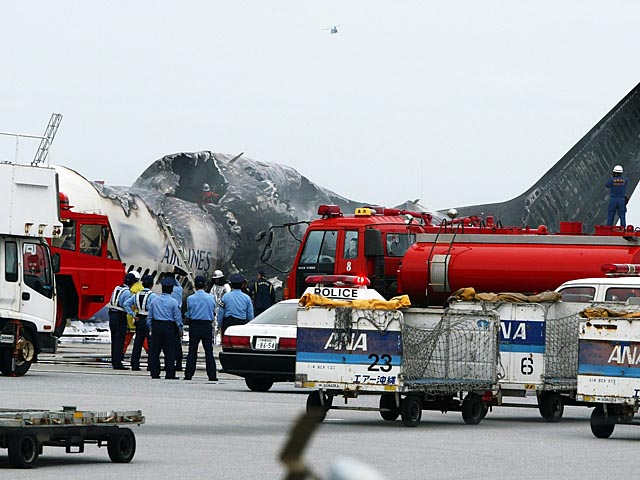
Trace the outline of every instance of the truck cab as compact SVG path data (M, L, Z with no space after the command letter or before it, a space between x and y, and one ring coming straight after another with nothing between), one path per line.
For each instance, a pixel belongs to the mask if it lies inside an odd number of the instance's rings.
M57 176L52 168L7 164L0 164L0 186L5 196L0 204L0 272L0 323L0 373L10 376L20 376L25 374L40 352L55 352L56 344L53 334L56 308L55 283L55 273L59 265L59 259L57 255L52 258L49 247L45 239L57 236L61 233L62 227L58 218Z
M346 275L363 276L369 278L374 288L388 298L397 294L396 273L405 252L409 246L415 242L416 233L422 232L422 225L417 221L413 222L400 210L375 207L357 208L354 215L344 216L337 205L321 205L317 211L322 218L311 223L306 231L289 275L286 294L287 298L299 298L308 286L305 281L309 275ZM426 214L412 213L417 216Z
M64 193L60 193L60 218L63 227L61 236L50 240L52 252L60 254L61 267L56 276L58 299L55 335L61 336L68 318L88 319L106 304L115 286L120 284L125 274L124 266L120 259L112 231L107 216L93 213L81 213L73 211L68 198Z

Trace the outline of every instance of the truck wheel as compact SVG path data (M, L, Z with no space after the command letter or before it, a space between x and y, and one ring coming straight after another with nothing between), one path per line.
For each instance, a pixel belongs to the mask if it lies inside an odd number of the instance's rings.
M34 358L35 352L35 347L31 339L31 335L29 331L22 329L22 336L18 339L17 344L18 356L13 359L11 348L6 348L0 349L0 370L4 376L8 376L17 377L25 375L30 368Z
M332 397L324 394L317 389L309 394L306 404L306 411L308 415L317 419L318 423L321 423L325 418L328 410L331 405L332 401ZM321 400L321 395L324 395L324 406Z
M594 409L591 416L590 423L591 430L594 436L598 438L609 438L613 432L615 427L615 422L611 418L605 417L604 409L602 405L597 405Z
M542 392L539 397L538 401L540 414L547 422L559 422L563 416L564 404L562 397L558 392Z
M38 457L40 448L36 436L30 433L23 432L10 435L8 441L8 451L10 463L15 467L24 469L31 468L34 464Z
M256 377L246 377L245 382L248 388L253 391L260 392L266 392L272 387L274 382L268 379Z
M379 406L380 410L380 414L383 419L387 421L395 421L400 414L400 409L396 403L395 394L383 393L380 397Z
M421 419L422 409L422 403L419 397L415 395L407 395L401 402L400 409L401 419L404 426L411 427L416 427Z
M486 415L488 408L482 400L480 396L474 393L469 393L464 399L462 403L462 416L465 423L469 425L478 425Z
M109 457L113 463L129 463L134 457L136 449L136 442L134 434L130 428L114 428L114 432L108 435L107 448Z

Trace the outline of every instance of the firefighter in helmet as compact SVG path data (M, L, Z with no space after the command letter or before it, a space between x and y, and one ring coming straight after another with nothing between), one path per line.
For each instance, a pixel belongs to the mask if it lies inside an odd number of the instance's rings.
M626 195L626 189L629 182L628 177L624 176L624 171L622 165L615 165L612 174L611 178L607 181L606 186L610 191L610 197L608 211L607 226L613 226L616 213L617 213L620 219L620 224L622 227L626 227L626 205L628 202L628 198Z

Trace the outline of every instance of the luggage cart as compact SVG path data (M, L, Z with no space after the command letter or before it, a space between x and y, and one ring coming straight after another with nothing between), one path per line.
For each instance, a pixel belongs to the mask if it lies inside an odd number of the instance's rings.
M634 418L640 406L640 305L622 305L615 307L608 305L608 310L586 312L591 317L580 320L579 331L579 346L577 388L577 398L594 407L591 417L590 425L593 435L598 438L610 438L617 424L630 425L640 425L640 420ZM616 317L623 314L629 315L622 317Z
M10 462L16 468L32 468L45 446L63 447L67 453L83 453L85 444L95 444L99 447L106 445L109 457L115 463L128 463L133 459L136 449L135 435L131 429L124 426L145 424L145 418L140 411L113 411L105 412L81 411L73 407L63 407L61 411L35 410L0 409L0 448L7 448Z
M409 321L405 321L401 310L309 307L298 312L298 327L296 367L296 386L316 389L308 395L306 410L322 421L330 409L377 410L385 421L394 421L400 416L404 425L411 427L418 425L423 410L461 411L465 423L478 424L487 412L481 393L497 384L498 326L499 320L494 312L447 310L443 316L443 309L423 309ZM363 394L376 394L380 396L379 408L347 406L348 399L354 399ZM338 395L345 398L345 406L334 405L333 401Z

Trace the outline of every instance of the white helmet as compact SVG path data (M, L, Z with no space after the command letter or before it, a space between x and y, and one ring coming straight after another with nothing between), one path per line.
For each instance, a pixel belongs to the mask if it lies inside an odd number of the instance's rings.
M136 270L132 270L130 273L137 279L135 280L140 280L141 277L139 272Z
M215 278L214 279L223 277L223 272L220 270L215 270L213 274L212 278Z
M208 184L206 183L205 182L202 186L202 191L206 192L210 191L210 188Z
M623 171L623 167L620 165L615 165L613 169L613 173L617 173L621 174L625 171Z

